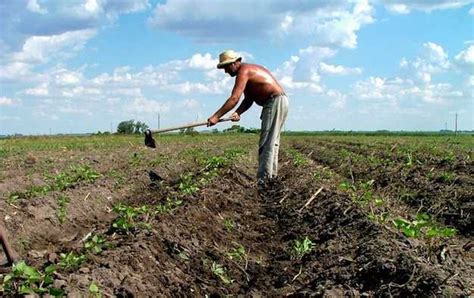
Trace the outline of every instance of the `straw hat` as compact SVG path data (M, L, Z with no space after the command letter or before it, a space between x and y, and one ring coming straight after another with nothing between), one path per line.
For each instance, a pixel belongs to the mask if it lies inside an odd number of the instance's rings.
M223 68L227 65L232 63L240 59L241 61L242 57L232 50L226 50L219 55L219 62L217 66L217 68Z

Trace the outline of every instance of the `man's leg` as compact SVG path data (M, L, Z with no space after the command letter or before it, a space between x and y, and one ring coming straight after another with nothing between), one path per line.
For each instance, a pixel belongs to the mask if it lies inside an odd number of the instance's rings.
M280 143L280 139L281 131L286 120L288 111L288 100L286 95L282 95L277 99L276 103L277 107L275 107L279 112L276 113L276 117L275 121L278 123L276 125L277 133L275 141L273 156L272 169L272 177L278 177L278 162Z
M282 96L277 98L264 105L261 116L262 123L259 147L259 166L257 176L260 181L276 176L277 172L273 172L276 170L278 163L278 156L279 138L280 132L287 114L287 101L286 96ZM275 165L275 158L276 160L276 168Z

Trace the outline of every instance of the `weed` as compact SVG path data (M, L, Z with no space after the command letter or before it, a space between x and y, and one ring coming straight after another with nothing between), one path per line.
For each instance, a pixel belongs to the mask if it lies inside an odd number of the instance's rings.
M443 171L439 177L440 182L449 183L455 180L455 175L453 173L447 172L445 171L444 173Z
M179 182L178 188L183 195L190 195L199 190L199 188L197 184L194 180L194 175L191 173L186 173L188 174L180 175L180 184Z
M102 292L98 286L95 282L92 282L89 287L88 290L92 297L97 298L101 298L102 296Z
M155 215L163 213L169 213L171 212L183 204L183 201L178 199L172 199L168 197L166 200L167 201L163 204L160 204L155 207L154 215L155 213Z
M290 149L289 151L288 149L288 154L292 157L294 164L297 167L306 166L308 163L308 159L302 154L296 150L294 149Z
M67 207L70 202L70 201L69 197L64 195L60 195L57 199L58 208L56 212L57 217L60 223L62 224L64 221L66 217L67 213Z
M232 232L235 228L235 223L232 218L228 218L224 219L224 226L227 232Z
M246 255L246 253L245 249L242 245L238 244L235 248L232 249L228 252L226 254L231 260L235 260L239 261L244 259Z
M229 284L233 282L234 281L227 276L225 268L221 265L215 262L213 262L211 268L212 273L220 278L225 284Z
M298 239L294 241L291 252L290 254L297 258L301 259L306 254L310 253L314 246L314 244L307 236L303 239Z
M54 280L53 275L56 270L56 266L52 265L47 266L42 272L31 266L28 266L25 261L21 261L13 265L11 273L6 275L3 280L2 290L3 294L12 296L41 295L49 294L50 296L61 297L65 294L63 290L53 287Z
M78 269L86 260L86 256L84 255L79 255L72 251L68 253L61 253L60 256L60 260L58 264L58 266L62 268L67 271L73 271Z
M89 251L91 251L96 254L100 254L103 250L109 247L104 237L100 235L94 235L88 239L84 244L84 248Z
M417 238L423 235L429 238L437 237L442 238L440 237L448 238L453 236L457 233L456 229L452 228L443 227L433 221L432 217L428 214L422 213L418 213L414 221L410 221L400 218L394 220L393 222L396 228L403 232L404 236L410 237Z
M148 224L140 221L138 217L144 214L149 214L150 210L148 206L144 205L140 207L133 207L122 204L119 203L113 207L113 211L117 213L118 217L114 221L112 224L112 228L117 231L125 233L137 228L142 227L149 228Z

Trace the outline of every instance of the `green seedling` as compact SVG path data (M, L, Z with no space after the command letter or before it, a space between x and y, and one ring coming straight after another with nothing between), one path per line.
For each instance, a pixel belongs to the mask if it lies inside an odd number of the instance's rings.
M439 178L442 182L447 183L449 183L455 180L455 175L453 173L447 172L442 172Z
M134 152L136 153L131 154L129 160L129 164L132 166L136 167L140 165L144 157L142 153L138 152Z
M25 261L21 261L13 265L11 272L4 277L1 291L6 296L15 296L38 295L42 296L48 294L55 297L63 297L65 293L63 290L53 287L54 280L53 275L57 268L53 265L47 266L42 272L31 266L27 265Z
M199 189L198 185L197 184L194 180L194 175L191 173L186 173L188 174L180 175L180 182L178 186L179 191L184 195L189 195L194 193L198 191Z
M57 198L57 200L58 208L56 212L57 217L60 223L62 224L64 221L66 217L67 213L67 207L70 202L70 200L68 196L62 195Z
M92 235L94 236L88 238L84 244L84 248L89 251L91 251L96 254L100 254L103 250L109 247L104 237L100 235Z
M60 256L60 260L58 264L59 267L67 271L74 271L78 269L86 260L86 256L84 255L79 255L72 251L68 253L61 253Z
M183 201L178 199L172 199L168 197L166 200L167 201L163 204L160 204L156 206L155 207L154 215L165 213L170 213L177 208L183 204Z
M139 207L133 207L122 204L118 204L113 207L113 211L119 215L112 224L112 228L120 232L128 232L140 226L142 227L149 228L148 224L139 220L139 216L146 214L150 212L150 208L146 205Z
M298 239L294 241L292 248L291 255L295 256L295 257L300 259L305 255L309 253L310 253L314 246L314 244L307 236L303 239Z
M224 219L224 226L227 232L232 232L235 228L235 223L232 218L228 218Z
M239 261L244 259L246 255L246 253L245 249L242 245L238 244L237 247L232 249L228 252L226 254L231 260L235 260Z
M101 298L102 296L102 292L98 286L95 282L92 282L89 287L88 289L91 296L95 298Z
M233 282L234 281L227 276L225 268L221 265L215 262L212 263L211 269L212 273L220 278L225 284L229 284Z
M290 149L289 151L288 149L288 154L292 157L294 164L297 167L306 166L308 163L308 159L302 154L296 150L294 149Z
M344 191L355 191L356 189L354 185L349 182L345 181L340 184L339 185L339 189L343 190Z
M404 236L410 237L417 238L423 235L427 237L427 238L440 237L448 238L453 236L457 233L456 229L452 228L441 227L440 225L433 221L430 215L424 213L416 214L416 218L414 221L410 221L400 218L394 220L393 222L396 228L403 232Z

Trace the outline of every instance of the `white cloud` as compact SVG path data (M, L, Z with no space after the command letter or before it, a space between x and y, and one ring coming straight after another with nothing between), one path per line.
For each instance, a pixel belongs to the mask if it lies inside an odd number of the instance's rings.
M393 12L403 14L407 14L413 10L417 10L426 12L430 12L434 10L438 10L459 8L472 3L472 0L428 0L384 0L382 2L384 3L387 9Z
M360 74L363 72L360 68L351 68L340 65L333 65L327 64L323 62L320 62L319 67L321 74L343 75Z
M34 96L47 96L49 93L48 83L43 83L42 84L34 88L30 88L25 90L25 94L31 95Z
M123 106L124 111L130 113L149 114L161 112L167 112L171 109L169 103L165 103L157 101L144 98L136 98L130 102L125 102Z
M423 44L421 51L415 59L411 61L404 58L400 61L400 66L408 72L407 74L408 76L425 83L431 83L432 75L437 74L444 72L448 70L450 66L450 62L447 54L441 46L431 42L426 42L428 43Z
M27 39L24 44L21 52L14 53L11 58L13 61L36 64L40 64L45 63L54 59L71 57L73 52L77 52L83 48L86 42L96 34L96 30L84 30L80 31L71 31L59 35L45 36L34 36Z
M14 103L13 99L5 97L1 96L3 97L0 97L0 106L12 106Z
M264 38L287 37L298 39L305 37L310 39L313 44L321 46L333 45L354 48L357 42L356 32L364 25L374 22L372 15L374 11L368 0L345 1L341 0L327 1L303 1L294 6L285 0L259 1L251 5L235 0L222 1L216 0L208 0L205 5L196 0L170 0L163 3L158 3L154 10L154 14L149 20L150 24L161 29L172 31L189 37L200 42L218 43L223 42L235 42L241 40Z
M472 73L474 65L474 45L470 45L467 49L462 51L455 56L454 59L455 63L461 67L466 67L464 68L470 69L471 73Z
M201 103L198 101L194 99L186 99L178 104L178 106L180 109L184 109L183 108L187 110L197 109L197 108L201 107Z
M474 6L470 8L469 13L470 15L474 15Z
M41 14L45 14L48 13L48 10L44 8L41 8L39 4L38 4L36 0L28 0L27 7L27 8L29 11Z

